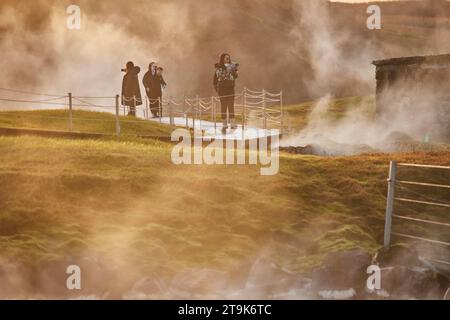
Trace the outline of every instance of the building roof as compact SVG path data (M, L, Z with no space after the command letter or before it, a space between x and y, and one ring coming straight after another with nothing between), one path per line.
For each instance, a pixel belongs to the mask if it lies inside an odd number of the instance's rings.
M435 64L446 63L450 63L450 54L443 54L439 55L417 56L396 58L380 60L373 61L374 66L395 65L406 65L417 64L428 63Z

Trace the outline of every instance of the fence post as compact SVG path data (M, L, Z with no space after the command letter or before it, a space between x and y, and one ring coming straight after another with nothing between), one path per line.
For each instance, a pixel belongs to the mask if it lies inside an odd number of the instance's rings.
M217 107L216 102L217 101L215 96L213 96L212 99L213 116L214 128L214 134L216 134L217 127L217 123L216 108Z
M214 103L214 98L212 95L211 100L211 121L213 121L214 117L214 107L213 109Z
M246 122L246 105L247 101L246 97L247 93L246 92L246 88L244 88L243 93L243 108L242 125L242 139L244 139L245 126Z
M390 163L388 183L388 187L387 200L385 220L384 241L384 247L389 247L391 240L391 233L392 219L394 203L396 177L397 165L395 161L391 161Z
M195 119L197 115L198 110L198 106L197 104L198 100L197 99L194 105L193 120L193 130L195 130Z
M162 122L162 101L161 97L158 97L158 108L159 110L158 111L160 125Z
M263 100L263 127L265 131L267 129L267 125L266 104L266 90L264 89L262 90Z
M149 106L148 97L145 97L145 114L146 120L149 120Z
M126 109L125 102L126 104L125 98L126 97L122 95L122 100L121 104L123 108L123 112L124 114L122 115L126 116Z
M186 128L189 128L188 119L188 108L186 99L187 99L185 95L184 97L184 114L186 122Z
M170 125L174 126L173 121L174 123L173 118L173 100L171 96L169 98L169 121Z
M280 94L280 103L281 111L280 128L281 126L280 131L280 136L284 135L283 134L283 128L284 124L283 119L284 115L283 100L283 91L281 91Z
M137 103L136 96L133 96L133 111L132 109L131 114L132 116L136 116L136 105Z
M72 93L68 93L69 101L69 131L72 131L73 129L73 117L72 113L73 109L72 100Z
M200 103L199 97L197 94L197 104L199 112L199 122L200 130L202 130L202 107Z
M120 121L119 114L120 110L119 103L119 95L116 95L115 103L116 111L115 118L116 116L116 135L119 136L120 134Z

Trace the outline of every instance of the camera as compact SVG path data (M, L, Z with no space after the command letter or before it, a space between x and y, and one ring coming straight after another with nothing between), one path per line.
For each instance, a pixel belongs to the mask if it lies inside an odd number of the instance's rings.
M237 71L239 66L239 63L231 62L232 63L226 64L226 66L227 68L232 71Z
M121 69L121 72L127 72L127 69Z

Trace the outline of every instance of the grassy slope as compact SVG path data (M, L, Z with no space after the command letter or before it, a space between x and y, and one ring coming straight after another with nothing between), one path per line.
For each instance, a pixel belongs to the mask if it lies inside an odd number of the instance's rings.
M375 114L375 99L373 96L361 97L349 97L332 100L330 100L329 105L326 110L326 114L322 115L331 121L338 120L345 116L348 111L358 108L370 117ZM305 128L308 123L309 117L314 107L317 103L317 100L294 105L289 105L284 107L285 117L285 127L290 130L297 131Z
M96 290L111 290L109 286L129 288L134 281L154 272L169 279L181 270L208 268L225 272L234 279L244 278L255 259L263 256L292 271L302 273L319 264L326 252L361 247L373 252L381 244L385 201L387 166L390 159L423 163L450 164L450 153L394 155L370 155L341 158L327 158L282 154L279 176L261 177L256 166L175 166L170 163L170 145L155 142L127 141L85 141L24 137L12 138L0 137L0 260L20 266L11 269L22 277L32 271L30 278L23 281L24 292L45 288L48 279L40 274L60 272L50 266L67 265L67 261L82 263L83 259L95 259L95 266L100 269L94 280ZM111 285L111 277L121 279Z
M35 110L33 111L0 111L0 127L13 127L50 130L68 131L68 110ZM115 134L115 116L111 114L103 112L96 112L75 110L73 113L73 130L82 132L111 134ZM121 129L121 133L125 135L138 135L169 136L172 131L171 127L154 122L150 122L132 117L120 116Z

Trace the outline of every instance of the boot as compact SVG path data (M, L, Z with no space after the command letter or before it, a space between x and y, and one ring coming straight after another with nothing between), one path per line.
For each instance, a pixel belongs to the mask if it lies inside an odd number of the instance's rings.
M235 130L236 128L237 130L237 126L235 122L235 118L233 118L230 120L231 124L231 129Z

